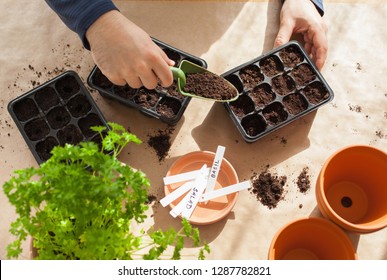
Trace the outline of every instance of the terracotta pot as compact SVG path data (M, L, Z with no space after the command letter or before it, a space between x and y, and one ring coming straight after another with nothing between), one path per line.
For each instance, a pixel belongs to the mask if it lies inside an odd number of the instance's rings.
M349 238L342 229L327 219L315 217L297 219L289 223L284 226L277 232L272 240L269 250L268 257L269 260L349 260L357 259L357 255L353 246Z
M236 202L238 195L238 191L212 200L207 203L202 202L198 203L189 220L192 224L201 225L206 225L214 223L226 217L232 210ZM212 164L215 156L215 153L207 151L198 151L189 153L181 157L172 164L167 174L169 176L191 171L198 170L205 164L210 168ZM235 184L239 182L237 174L235 170L229 161L223 158L220 168L215 187L214 190ZM182 185L184 183L173 183L175 184L166 185L164 188L165 195L167 195ZM174 201L169 205L171 209L173 208L182 200L183 196Z
M387 226L387 154L379 149L367 146L362 146L358 145L345 147L337 151L329 157L322 168L317 181L316 192L318 207L322 214L346 230L358 233L369 233L377 231Z

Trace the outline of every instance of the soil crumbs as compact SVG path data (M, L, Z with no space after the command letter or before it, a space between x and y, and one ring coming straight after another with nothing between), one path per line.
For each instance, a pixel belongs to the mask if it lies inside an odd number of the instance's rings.
M275 174L269 173L267 165L266 169L259 174L254 174L250 179L252 187L250 188L250 192L256 196L257 200L270 209L275 208L279 202L284 198L284 187L287 180L287 176L279 176Z
M149 138L147 142L149 146L153 148L156 152L157 155L160 162L164 160L166 156L167 156L171 146L170 138L171 139L170 135L173 131L175 129L171 128L167 128L166 130L159 130L157 134L155 135L149 135Z
M308 167L304 167L297 179L297 185L298 189L301 193L305 193L310 189L311 185L310 179L308 174L309 168Z

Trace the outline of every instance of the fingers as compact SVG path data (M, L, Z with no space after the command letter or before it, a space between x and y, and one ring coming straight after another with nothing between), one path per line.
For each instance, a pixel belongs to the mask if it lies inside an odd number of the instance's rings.
M277 47L278 47L288 42L289 42L290 38L291 37L295 27L293 22L291 21L281 20L278 34L277 35L274 42L274 48Z
M304 33L305 49L309 54L311 58L315 63L317 68L320 70L323 68L326 58L327 58L328 48L327 36L326 35L327 29L325 25L321 29L315 30L311 28L306 32Z

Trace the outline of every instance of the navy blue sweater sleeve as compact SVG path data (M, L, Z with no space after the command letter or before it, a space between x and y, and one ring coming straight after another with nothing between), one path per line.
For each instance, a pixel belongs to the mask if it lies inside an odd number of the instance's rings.
M315 5L319 12L322 17L324 13L324 11L323 0L312 0L312 1Z
M87 30L100 16L109 11L114 10L118 10L117 8L111 0L45 0L50 7L57 13L66 26L78 34L82 41L85 48L90 50L90 46L85 35Z

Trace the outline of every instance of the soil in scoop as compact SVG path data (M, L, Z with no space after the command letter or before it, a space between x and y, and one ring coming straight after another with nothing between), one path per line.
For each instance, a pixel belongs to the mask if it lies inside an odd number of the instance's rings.
M186 75L186 84L184 87L184 92L190 93L196 96L208 98L215 100L229 100L234 98L238 93L237 91L228 81L221 77L210 72L204 72L202 73L190 73Z
M167 128L166 130L159 130L157 134L155 135L149 135L149 138L147 142L149 146L153 148L156 152L157 155L160 162L163 161L168 154L171 144L170 139L171 139L170 135L173 131L175 129L171 128Z
M284 187L287 180L287 176L279 176L275 174L268 172L268 166L266 169L259 174L255 174L251 177L250 181L252 186L250 189L251 193L256 196L257 200L270 209L277 207L278 203L284 198Z

